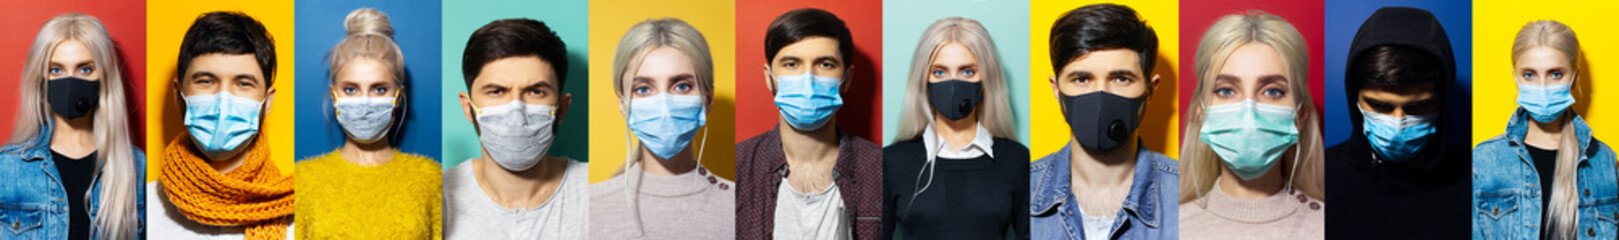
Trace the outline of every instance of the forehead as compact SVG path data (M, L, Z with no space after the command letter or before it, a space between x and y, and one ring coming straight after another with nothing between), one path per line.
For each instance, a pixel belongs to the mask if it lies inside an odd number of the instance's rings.
M478 76L474 80L473 85L478 86L489 84L513 86L523 86L543 82L554 83L558 81L550 63L536 56L518 56L497 59L489 62L482 66Z
M808 58L828 56L837 56L840 50L837 40L828 37L820 36L812 36L803 38L796 42L791 43L784 46L777 51L776 59L792 56L793 57Z
M938 65L944 65L951 66L971 64L976 63L976 56L964 45L957 43L948 43L941 46L936 52L932 63Z
M195 57L189 64L187 76L191 73L200 72L211 72L217 76L228 75L250 75L262 77L263 73L254 54L233 54L211 53Z
M1071 71L1086 70L1097 71L1122 69L1131 71L1140 72L1140 60L1139 53L1133 50L1118 48L1120 49L1112 49L1096 50L1077 57L1067 63L1059 74L1061 74Z
M1227 57L1219 73L1223 75L1231 75L1246 79L1265 75L1286 74L1286 63L1281 54L1272 47L1266 44L1260 43L1246 43L1238 47Z
M673 76L681 74L692 74L696 71L690 60L685 53L675 48L665 46L652 49L644 56L636 70L633 76L640 77L649 77L660 78Z
M1560 67L1566 68L1571 66L1566 54L1548 47L1534 47L1520 54L1514 64L1518 68L1527 68L1546 69Z
M71 64L89 61L91 60L92 56L91 52L83 42L76 40L69 39L58 43L53 49L50 61L54 63Z
M370 58L356 58L342 65L337 73L334 80L341 84L346 83L368 85L383 82L392 82L394 78L392 70L386 63Z

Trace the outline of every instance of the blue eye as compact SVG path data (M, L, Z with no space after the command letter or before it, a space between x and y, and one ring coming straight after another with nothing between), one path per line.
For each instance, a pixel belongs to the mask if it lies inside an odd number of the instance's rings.
M51 68L48 70L50 74L60 74L62 73L62 69L60 68Z
M935 76L944 76L946 72L943 70L935 70L931 73Z
M1263 92L1268 96L1276 97L1285 94L1285 92L1279 89L1276 89L1272 88L1274 89L1268 89Z
M642 86L643 87L637 87L632 90L634 93L639 94L645 94L650 93L650 88Z
M79 72L87 74L92 72L93 70L92 68L88 67L81 67L83 68L79 68Z
M345 87L341 90L345 93L352 93L356 92L356 89L352 87Z
M677 91L682 91L682 92L691 90L692 87L691 84L687 84L683 83L684 84L677 84L674 89Z
M976 74L976 70L972 70L971 69L967 70L964 70L963 73L966 76L972 76Z
M1550 76L1551 78L1556 79L1561 79L1563 75L1562 73L1558 72L1556 73L1551 73Z
M372 90L374 91L372 92L379 93L385 93L389 90L386 88L376 88Z
M1522 76L1522 78L1526 79L1530 79L1534 78L1534 74L1532 73L1523 73Z
M1214 93L1219 96L1229 96L1235 94L1235 91L1229 88L1220 88L1214 90Z

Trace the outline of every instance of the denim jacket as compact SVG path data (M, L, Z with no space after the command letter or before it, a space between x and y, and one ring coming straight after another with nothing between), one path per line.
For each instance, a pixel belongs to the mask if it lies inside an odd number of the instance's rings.
M1525 134L1528 129L1528 119L1524 110L1518 109L1511 119L1505 134L1487 140L1473 149L1473 239L1538 239L1542 230L1542 201L1541 190L1538 175L1524 143ZM1566 127L1574 127L1579 144L1579 158L1577 162L1577 194L1579 203L1577 208L1576 235L1581 239L1614 239L1619 225L1619 201L1616 174L1615 153L1607 146L1593 137L1591 129L1584 120L1577 115L1572 115L1571 125Z
M88 194L86 209L92 223L95 222L100 204L100 181L93 181L91 189L86 193L67 193L52 159L49 146L53 123L48 121L31 144L17 144L0 147L0 192L0 229L0 239L67 239L69 230L69 205L66 194ZM135 209L138 219L136 230L137 236L144 236L145 211L144 184L139 182L132 184L138 191L132 196L137 202ZM133 149L137 181L145 181L145 156L140 150ZM99 236L92 226L90 239L125 239ZM98 170L95 178L99 178L102 173Z
M1178 162L1162 154L1150 151L1143 147L1138 150L1132 185L1110 231L1111 239L1172 239L1178 237ZM1069 169L1071 149L1070 145L1054 153L1046 156L1031 164L1030 185L1031 234L1033 239L1084 239L1082 220L1076 203L1076 197L1071 189Z

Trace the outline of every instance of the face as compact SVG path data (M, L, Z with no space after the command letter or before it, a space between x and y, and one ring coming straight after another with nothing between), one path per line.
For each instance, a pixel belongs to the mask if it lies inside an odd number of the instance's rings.
M800 75L807 71L814 75L818 76L838 78L847 81L846 77L849 68L845 67L846 63L840 55L837 39L826 37L809 37L785 46L778 51L776 56L766 67L766 79L773 79L771 76L785 76ZM772 80L768 86L773 92L776 83Z
M966 46L955 43L952 43L941 46L934 56L927 74L928 78L928 82L939 82L951 80L964 80L970 82L980 82L982 78L978 69L979 63L976 57Z
M1548 47L1534 47L1518 56L1514 66L1515 79L1517 83L1529 85L1558 85L1568 83L1577 79L1577 72L1564 53Z
M1392 116L1397 118L1412 115L1425 115L1439 112L1440 104L1435 97L1435 89L1436 83L1425 83L1412 86L1397 86L1401 88L1408 88L1413 90L1396 92L1383 89L1365 88L1359 91L1359 104L1362 110Z
M1294 106L1295 102L1291 88L1292 81L1288 75L1285 61L1280 53L1268 45L1259 43L1248 43L1238 47L1227 58L1223 67L1219 70L1212 87L1209 87L1210 105L1217 105L1241 102L1246 99L1251 99L1258 103L1285 106Z
M253 54L242 54L230 55L214 53L201 55L191 61L186 73L183 73L180 85L183 96L193 96L214 94L222 91L226 91L235 96L254 100L263 101L269 92L270 87L258 64L257 60Z
M48 67L44 76L48 79L56 79L70 77L75 77L92 81L99 81L104 75L102 69L98 69L92 54L85 44L77 40L68 40L60 42L53 50L53 54L48 58Z
M672 47L659 47L650 51L642 60L635 72L622 81L628 81L626 93L631 99L649 97L664 93L679 95L705 96L699 87L695 69L686 54Z
M342 65L334 77L334 81L331 87L335 97L396 97L400 87L395 80L391 70L388 65L378 60L367 58L357 58Z
M1060 69L1058 76L1052 80L1053 88L1063 95L1074 96L1102 91L1129 98L1136 98L1146 95L1156 80L1156 75L1151 79L1146 78L1145 74L1141 69L1139 53L1133 50L1125 49L1109 49L1092 51L1071 61Z
M480 107L496 106L518 100L528 104L556 106L560 98L560 90L557 86L559 81L550 63L535 56L503 58L488 62L481 69L480 73L474 80L470 90L472 103Z

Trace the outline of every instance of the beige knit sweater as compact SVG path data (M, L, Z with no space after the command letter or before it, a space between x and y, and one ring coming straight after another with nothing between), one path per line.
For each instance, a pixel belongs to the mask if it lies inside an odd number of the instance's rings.
M1324 235L1324 220L1325 207L1324 201L1308 197L1302 193L1288 189L1264 199L1254 200L1238 199L1224 193L1216 183L1213 188L1203 197L1180 205L1180 238L1189 240L1204 239L1322 239Z

